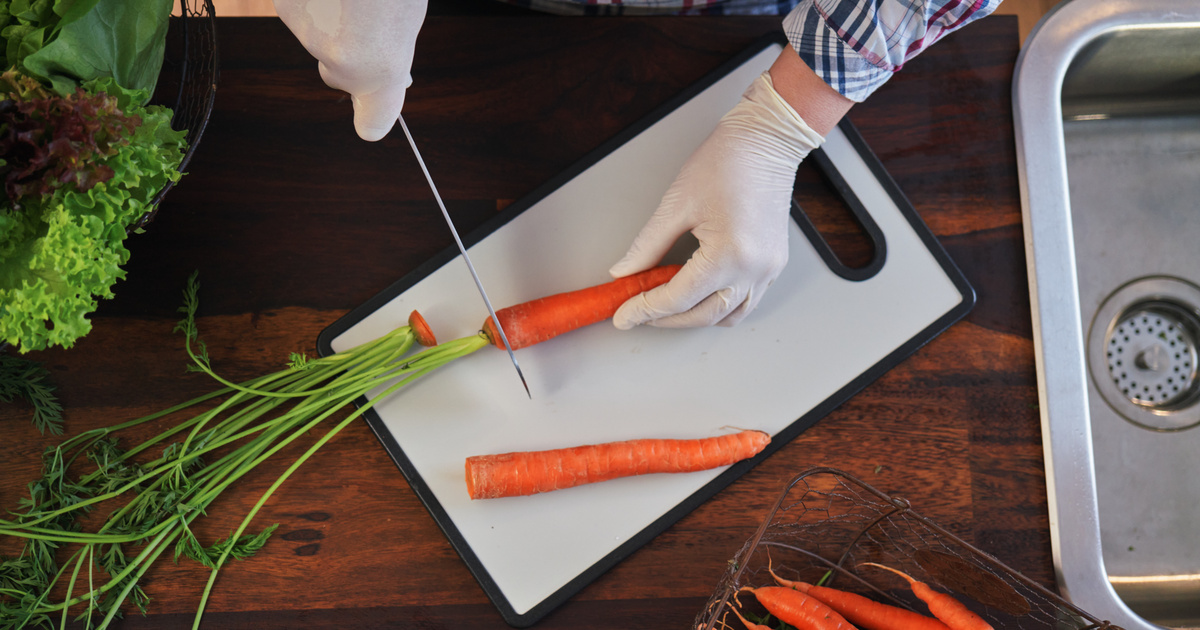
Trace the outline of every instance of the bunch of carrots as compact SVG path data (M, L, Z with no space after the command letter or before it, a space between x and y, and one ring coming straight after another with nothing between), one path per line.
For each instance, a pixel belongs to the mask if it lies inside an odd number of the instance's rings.
M861 565L878 568L897 574L905 580L915 595L925 603L932 617L903 608L881 603L853 592L781 578L772 569L768 569L777 585L758 587L743 586L738 592L750 592L772 616L800 630L994 630L990 624L951 595L939 591L899 570L875 562ZM734 613L748 630L772 630L768 626L748 620L739 610L740 606L735 597Z
M75 436L45 452L42 478L29 484L30 496L0 521L0 535L24 541L19 558L0 558L0 628L66 627L71 610L83 609L78 618L88 628L109 626L130 602L144 611L148 599L138 584L148 569L164 554L194 559L212 570L192 625L197 628L218 572L229 560L248 557L264 545L274 526L254 535L245 530L275 490L322 446L379 401L429 373L489 345L504 346L490 317L478 334L439 344L425 320L414 310L408 322L376 340L333 355L312 360L295 354L286 369L242 383L229 382L215 373L196 328L197 288L194 275L185 294L184 319L179 325L195 370L208 374L222 386L218 390L154 414ZM699 440L636 440L535 453L512 453L468 458L465 481L472 499L527 495L634 474L693 471L727 465L759 453L771 439L764 432L747 431ZM514 350L610 318L624 301L672 278L679 266L656 268L602 285L543 298L496 312ZM221 494L260 464L319 427L333 425L271 484L229 538L205 545L191 532L194 521L208 514ZM121 431L197 408L204 408L176 421L160 434L132 447L117 444ZM82 516L105 505L112 509L96 531L83 531ZM334 414L373 391L380 391L344 418ZM410 353L417 343L425 349Z

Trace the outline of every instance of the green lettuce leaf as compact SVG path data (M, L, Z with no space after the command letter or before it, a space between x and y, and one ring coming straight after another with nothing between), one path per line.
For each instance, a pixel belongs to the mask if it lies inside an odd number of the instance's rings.
M0 0L0 35L5 41L0 53L4 56L0 59L0 69L6 69L12 66L19 66L24 57L40 50L44 43L52 38L61 20L61 14L56 11L57 5L51 0Z
M52 36L35 51L20 55L25 71L47 82L60 94L71 93L82 82L103 77L112 77L122 88L152 92L161 69L166 33L173 4L173 0L76 0L72 2L61 0L53 5L54 13L61 17Z

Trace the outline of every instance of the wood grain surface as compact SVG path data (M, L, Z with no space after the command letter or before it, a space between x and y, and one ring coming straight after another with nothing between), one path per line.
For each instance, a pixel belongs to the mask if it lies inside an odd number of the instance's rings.
M910 500L917 510L1038 582L1054 587L1010 102L1010 80L1017 53L1016 18L995 15L951 35L916 59L849 116L978 292L978 304L967 317L546 617L538 628L688 628L736 550L750 536L789 477L813 465L835 466ZM269 18L219 18L221 71L215 111L188 173L144 234L131 237L128 276L94 316L95 329L72 349L30 353L54 374L71 434L153 412L215 388L204 376L186 372L181 336L172 333L186 278L195 269L202 283L199 324L217 370L235 381L275 371L292 351L313 353L318 332L452 243L400 132L371 145L353 135L349 99L320 82L315 63L277 20ZM466 232L569 165L779 25L775 18L604 19L432 16L423 28L405 115L460 229ZM507 627L370 431L360 422L333 440L271 499L256 522L281 526L259 555L225 568L211 599L204 628L500 628ZM127 617L125 628L188 628L208 572L193 563L163 563L147 576L151 615ZM39 436L30 423L27 404L0 405L0 505L12 508L37 470L39 453L56 440ZM287 452L225 495L197 533L204 540L225 535L286 464ZM846 225L830 218L822 226L835 240ZM818 186L804 170L799 185ZM11 541L0 541L0 553L15 551Z

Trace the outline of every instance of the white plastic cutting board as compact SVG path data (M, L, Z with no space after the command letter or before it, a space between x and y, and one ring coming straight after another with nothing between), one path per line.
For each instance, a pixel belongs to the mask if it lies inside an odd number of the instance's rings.
M471 502L464 487L464 459L470 455L544 449L637 438L692 438L728 433L732 427L762 430L777 435L837 396L848 396L964 313L971 300L931 248L843 133L837 129L823 147L886 238L886 262L876 275L862 282L849 281L832 272L794 222L791 226L789 264L753 314L737 327L678 330L643 328L621 333L605 322L516 352L533 394L528 399L505 352L489 347L417 382L378 406L375 428L509 622L526 626L582 586L729 481L711 485L723 471L629 478L528 497ZM685 160L756 76L770 66L780 47L770 45L470 247L471 257L496 307L608 281L607 269L623 255ZM345 350L405 323L410 310L420 309L440 340L474 334L488 315L463 262L456 257L388 299L359 314L329 344L333 351Z

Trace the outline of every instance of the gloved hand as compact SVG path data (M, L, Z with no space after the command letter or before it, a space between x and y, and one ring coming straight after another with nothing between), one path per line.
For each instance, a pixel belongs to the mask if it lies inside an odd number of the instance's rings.
M664 327L731 326L742 320L757 304L785 266L788 255L787 237L793 186L799 163L824 140L775 91L768 71L763 73L745 92L740 102L720 120L715 130L689 158L650 219L637 236L626 256L609 270L617 278L657 265L680 236L689 231L700 241L698 249L671 281L629 300L616 311L613 323L621 330L644 324Z
M328 86L350 93L354 110L354 125L359 136L366 141L378 141L389 132L401 114L407 88L412 84L411 70L416 40L427 10L427 0L273 0L278 15L303 45L318 61L319 74Z

